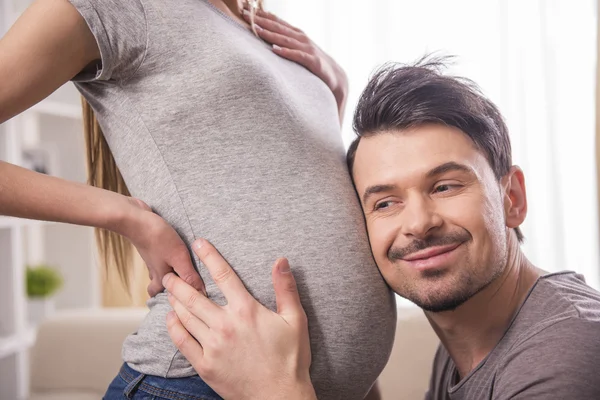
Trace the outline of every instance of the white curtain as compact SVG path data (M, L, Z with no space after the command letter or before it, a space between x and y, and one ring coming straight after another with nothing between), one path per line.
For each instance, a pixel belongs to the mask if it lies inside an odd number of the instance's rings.
M595 146L596 31L597 25L596 0L334 0L266 0L267 8L303 30L344 67L350 79L350 96L344 124L344 141L347 147L353 136L351 125L352 113L360 92L375 68L387 61L411 62L430 52L457 56L449 72L473 79L504 114L511 134L514 162L524 169L528 191L529 211L523 230L527 239L522 249L537 266L547 271L574 270L583 274L592 286L599 288L599 250Z

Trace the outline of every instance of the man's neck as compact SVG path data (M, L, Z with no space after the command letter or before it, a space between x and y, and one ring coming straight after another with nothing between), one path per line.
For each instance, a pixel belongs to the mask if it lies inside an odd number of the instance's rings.
M494 282L453 311L437 313L425 312L426 315L441 341L453 360L462 379L488 355L502 338L515 314L540 275L541 271L537 269L525 258L514 235L509 235L509 254L505 270Z

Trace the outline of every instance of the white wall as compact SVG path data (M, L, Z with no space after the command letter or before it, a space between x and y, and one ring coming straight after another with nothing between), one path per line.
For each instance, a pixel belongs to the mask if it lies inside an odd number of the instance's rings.
M344 142L348 145L353 137L351 123L353 110L361 91L375 68L387 61L411 62L430 52L457 56L448 72L470 78L480 85L487 96L498 105L507 120L513 147L513 162L524 169L528 191L529 211L523 230L527 239L523 249L530 259L541 268L549 271L574 270L584 274L591 285L599 289L598 221L595 146L595 117L597 0L369 0L303 0L267 0L266 7L284 19L304 30L313 40L334 57L347 72L350 82L350 95L343 128Z

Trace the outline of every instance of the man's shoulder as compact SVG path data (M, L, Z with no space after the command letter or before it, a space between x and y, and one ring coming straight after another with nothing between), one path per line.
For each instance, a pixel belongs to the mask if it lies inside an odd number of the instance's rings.
M585 280L582 276L572 272L562 272L542 276L536 283L514 321L510 331L511 335L517 336L519 341L525 340L540 333L550 334L553 329L567 329L578 320L596 322L600 322L600 293L586 284ZM555 325L564 320L569 320L570 323ZM594 325L590 325L593 330Z
M576 363L589 354L579 354L583 349L600 350L600 293L586 284L584 277L573 272L563 272L546 275L540 278L531 292L508 332L504 340L508 342L503 355L499 358L504 366L508 367L517 360L533 357L547 359L559 354L564 362L572 358L569 362ZM599 355L595 352L593 356ZM577 353L577 357L572 356Z
M596 372L600 365L600 293L586 284L582 276L571 272L562 272L541 277L533 288L504 340L507 345L499 355L495 364L494 399L529 399L600 398L600 385L597 381Z
M594 318L600 320L600 292L588 285L583 275L570 271L564 271L541 276L531 292L530 297L536 298L536 301L552 301L556 304L566 304L576 309L579 315L585 318Z
M582 398L600 398L600 385L597 381L596 372L600 366L600 322L575 316L569 318L565 318L545 327L514 346L503 355L496 369L495 386L499 395L496 399L529 398L535 399ZM568 397L576 393L576 397Z
M507 354L503 359L509 359L513 356L525 352L547 352L553 350L575 348L579 348L583 346L596 346L600 349L600 319L590 319L576 315L553 320L543 321L539 324L528 329L528 334L515 344L511 349L507 350Z

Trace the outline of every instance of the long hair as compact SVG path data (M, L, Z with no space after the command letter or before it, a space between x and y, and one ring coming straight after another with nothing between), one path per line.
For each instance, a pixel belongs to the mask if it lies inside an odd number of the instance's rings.
M82 96L83 122L87 156L88 184L130 197L130 193L118 168L93 110L89 103ZM107 272L113 269L118 271L120 278L126 289L130 290L130 276L133 266L135 250L128 240L116 233L103 229L96 228L95 233L98 250L99 260ZM254 18L257 10L263 10L264 0L246 0L249 4L251 25L253 32L258 36L255 29Z
M88 184L104 189L119 193L130 197L130 193L118 168L101 129L93 110L88 102L82 97L83 119L87 158ZM104 229L96 228L95 233L98 250L99 260L108 272L115 267L126 289L129 289L130 277L132 269L134 249L132 245L128 240L116 233Z

